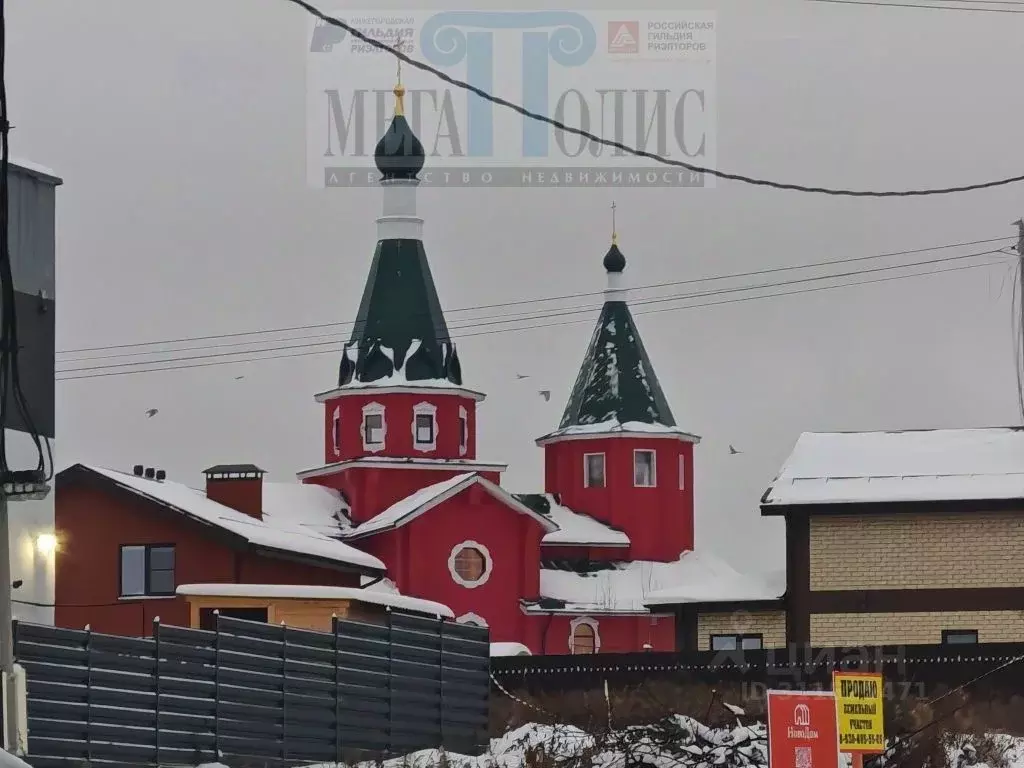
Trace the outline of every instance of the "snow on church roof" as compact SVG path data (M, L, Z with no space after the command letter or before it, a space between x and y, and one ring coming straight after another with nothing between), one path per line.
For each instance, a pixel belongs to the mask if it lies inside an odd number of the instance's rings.
M247 540L250 544L270 550L301 554L354 566L383 571L387 568L379 559L317 531L315 527L302 522L303 515L309 515L323 522L327 502L321 494L308 494L296 491L292 495L294 501L300 494L308 499L311 495L320 497L314 507L308 507L300 503L275 506L275 502L283 502L285 498L274 489L270 495L272 500L267 514L262 521L207 498L204 493L177 482L152 480L119 471L88 465L79 465L139 495L171 507L198 521L219 527ZM269 486L286 485L269 483Z
M630 540L624 532L615 529L587 515L576 512L560 504L552 494L516 494L516 498L537 512L549 518L558 528L546 534L542 540L542 544L551 545L588 545L608 547L620 547L629 546Z
M1024 499L1024 430L1017 428L989 428L847 433L803 433L776 479L762 498L762 507L791 505L960 500Z
M581 572L571 568L543 567L540 574L540 600L526 603L526 611L532 613L556 612L597 614L606 613L647 613L652 606L697 602L721 602L771 600L778 599L782 594L750 577L742 576L726 563L706 552L686 552L678 560L670 562L639 561L592 564L590 572Z

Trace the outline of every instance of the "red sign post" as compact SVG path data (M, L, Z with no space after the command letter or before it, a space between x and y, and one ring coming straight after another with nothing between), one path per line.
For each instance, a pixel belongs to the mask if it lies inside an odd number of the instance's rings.
M836 703L833 692L769 690L767 694L769 768L839 768L839 745Z

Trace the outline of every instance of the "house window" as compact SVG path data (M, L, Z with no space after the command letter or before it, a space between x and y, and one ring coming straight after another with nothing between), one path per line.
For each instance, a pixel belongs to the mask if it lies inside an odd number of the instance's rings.
M637 487L654 487L656 484L656 469L655 452L650 450L634 450L634 485Z
M575 655L588 654L596 654L600 648L600 638L597 622L587 617L580 617L570 622L569 646L570 652Z
M175 594L175 582L174 571L175 551L173 545L125 545L120 547L120 596L125 597L152 596L166 596Z
M341 438L340 431L341 423L340 406L336 406L333 412L332 421L332 439L333 451L335 456L340 456L341 452Z
M961 630L943 630L941 635L942 639L942 644L946 645L977 644L979 641L977 630Z
M418 403L414 408L413 425L412 425L414 444L418 451L433 451L436 447L436 436L437 432L436 415L436 407L428 402Z
M460 437L459 452L460 456L465 455L468 451L469 436L468 419L468 414L465 408L460 405L459 412L459 419Z
M679 455L679 489L684 491L686 487L685 482L685 472L686 468L685 461L685 455Z
M362 430L364 451L376 452L384 449L386 437L385 407L378 403L371 403L363 407L363 426Z
M714 634L710 636L711 651L754 650L759 650L763 649L763 634Z
M602 453L584 454L584 485L589 488L594 487L605 487L605 455Z
M488 549L483 545L474 541L465 541L453 547L448 562L450 574L455 582L466 588L475 588L483 585L489 578L493 564Z

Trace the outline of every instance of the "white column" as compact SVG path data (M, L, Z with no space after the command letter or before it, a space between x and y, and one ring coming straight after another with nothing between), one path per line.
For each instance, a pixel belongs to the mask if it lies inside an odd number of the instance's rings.
M416 191L420 181L413 179L389 179L381 182L383 201L382 215L377 219L378 240L403 239L422 240L423 230L423 219L416 215Z
M605 291L605 301L627 301L627 290L625 286L624 275L622 272L608 272L607 275L608 280L607 287Z

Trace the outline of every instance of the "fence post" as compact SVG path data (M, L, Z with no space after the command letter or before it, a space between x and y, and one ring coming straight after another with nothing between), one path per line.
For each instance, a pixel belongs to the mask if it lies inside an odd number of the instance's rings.
M220 617L219 609L214 609L214 681L215 685L214 694L214 741L215 761L221 761L220 738L220 701L221 645Z
M393 655L393 625L392 621L393 613L391 607L387 605L386 609L387 625L388 635L387 633L388 687L388 723L387 738L385 744L385 754L390 754L392 747L394 724L394 698L393 694L394 684Z
M445 650L445 629L444 618L438 615L439 639L439 727L441 749L446 749L448 746L445 739L445 707L444 670L445 660L444 656Z
M84 629L86 633L84 647L86 655L86 762L92 764L91 744L92 728L92 688L91 625L87 624Z
M153 649L155 664L155 701L154 705L155 723L155 763L160 766L160 706L161 686L160 663L160 616L155 616L152 623Z
M342 753L341 722L340 706L341 702L340 686L341 682L339 656L339 623L337 615L333 613L332 618L333 650L334 676L335 722L335 762L340 766Z
M287 628L284 622L281 622L282 640L282 731L281 758L283 763L287 763L287 753L288 755L287 742L288 737L287 728L287 714L288 710L287 703L287 649L288 645L287 638Z

